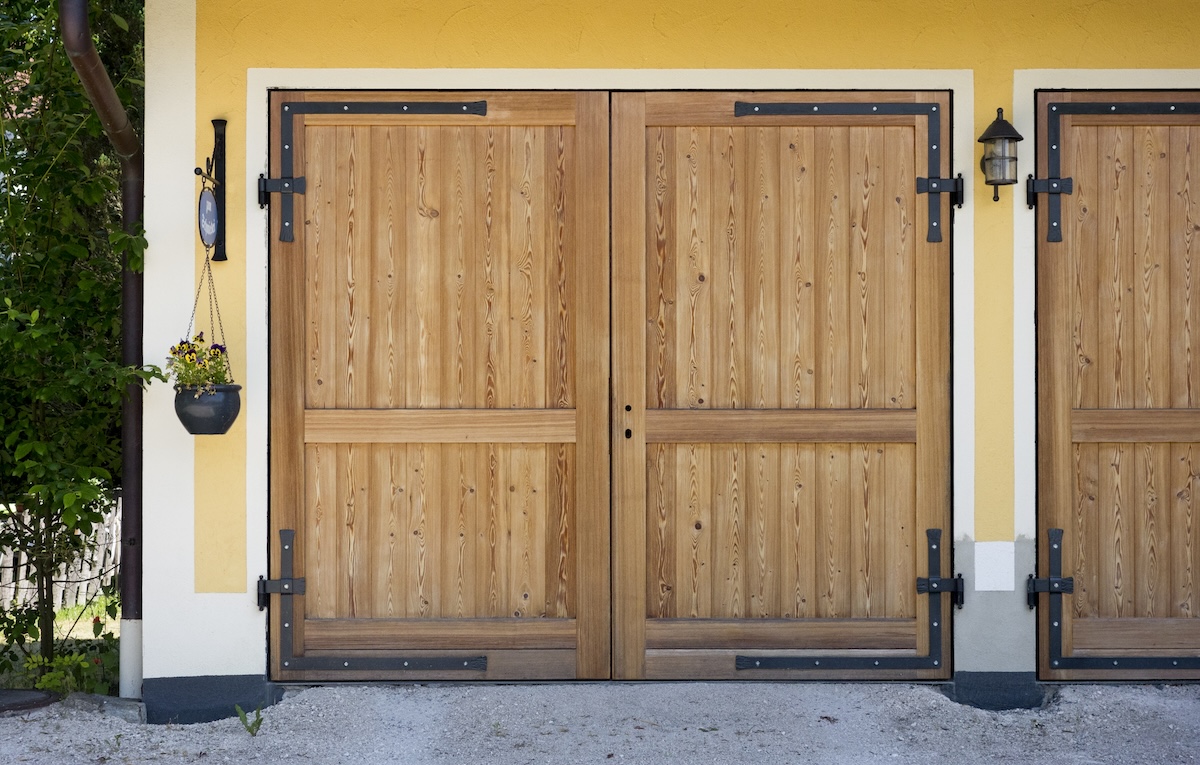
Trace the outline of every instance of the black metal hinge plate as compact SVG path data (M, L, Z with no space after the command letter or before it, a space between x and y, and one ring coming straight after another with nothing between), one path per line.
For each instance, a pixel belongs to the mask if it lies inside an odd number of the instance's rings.
M487 116L487 101L439 102L408 101L404 102L300 101L283 103L280 107L280 157L281 179L259 178L259 207L266 207L268 193L280 192L280 241L289 242L295 241L294 226L294 193L305 194L304 177L294 178L295 142L294 116L307 114L384 115L430 115ZM270 187L292 180L296 185L291 189ZM268 187L264 188L264 180Z
M1170 102L1099 102L1055 102L1046 105L1047 165L1048 183L1059 182L1067 185L1056 193L1052 188L1033 192L1027 184L1027 203L1030 208L1035 206L1028 197L1033 193L1047 193L1047 242L1062 242L1062 230L1061 193L1072 193L1070 178L1061 178L1062 166L1062 116L1068 115L1200 115L1200 103ZM1035 183L1041 184L1041 180L1035 179Z
M1051 670L1136 670L1142 672L1164 670L1200 670L1200 656L1107 656L1092 654L1085 656L1065 656L1063 652L1064 594L1073 591L1073 578L1063 576L1063 549L1064 529L1052 528L1047 533L1049 543L1048 562L1049 576L1044 579L1031 578L1027 586L1031 603L1036 606L1039 593L1047 593L1049 636L1047 648Z
M287 671L313 671L326 672L337 671L360 672L393 671L436 672L451 671L486 672L488 667L488 656L363 656L357 655L329 656L297 655L294 651L294 642L296 609L295 596L305 594L305 579L294 577L295 530L282 528L279 533L281 545L280 554L280 579L270 580L260 577L258 581L258 605L261 610L269 605L271 594L278 594L280 638L280 666Z
M1036 578L1030 573L1027 582L1027 603L1030 609L1036 608L1038 600L1037 593L1074 593L1074 583L1072 577L1058 577Z
M305 594L305 578L269 580L260 575L257 584L258 606L260 611L265 609L269 604L269 594L294 595Z
M809 670L813 671L846 670L870 671L875 670L928 670L941 668L944 629L941 592L954 593L954 587L961 587L962 578L945 579L941 578L941 529L926 529L929 577L917 580L918 591L930 594L928 613L928 636L929 654L924 656L822 655L735 655L735 670ZM921 582L935 583L938 587L921 589Z
M952 593L952 603L961 610L965 603L965 585L963 577L959 574L952 578L917 578L917 593L934 595L944 592Z
M941 137L941 116L938 103L905 103L893 102L871 103L810 102L800 103L774 102L738 102L734 104L734 117L779 116L893 116L897 115L926 116L928 120L927 134L928 140L927 155L928 177L917 181L934 181L940 185L953 183L955 179L939 179L943 147ZM918 193L929 193L929 224L927 234L927 242L943 242L939 193L952 189L941 189L921 191L918 184ZM961 199L955 203L961 206Z

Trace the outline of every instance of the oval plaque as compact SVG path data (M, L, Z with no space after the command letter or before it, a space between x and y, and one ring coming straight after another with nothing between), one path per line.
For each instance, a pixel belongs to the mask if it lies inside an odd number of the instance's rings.
M205 188L200 192L198 211L198 222L200 239L206 247L211 247L216 243L218 227L218 215L215 197L211 189Z

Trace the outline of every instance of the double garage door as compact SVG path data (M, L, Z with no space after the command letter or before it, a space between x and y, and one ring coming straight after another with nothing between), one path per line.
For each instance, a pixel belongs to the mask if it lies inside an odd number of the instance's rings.
M950 503L949 199L938 183L949 176L949 93L275 92L272 97L272 176L283 179L271 215L271 560L280 595L271 610L271 672L274 679L946 677L949 669Z

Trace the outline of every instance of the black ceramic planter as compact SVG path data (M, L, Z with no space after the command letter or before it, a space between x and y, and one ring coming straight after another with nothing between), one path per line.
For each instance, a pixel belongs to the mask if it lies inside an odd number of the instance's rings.
M175 412L188 433L195 435L224 434L229 430L240 412L240 385L230 384L212 386L211 391L201 391L198 396L196 388L176 388Z

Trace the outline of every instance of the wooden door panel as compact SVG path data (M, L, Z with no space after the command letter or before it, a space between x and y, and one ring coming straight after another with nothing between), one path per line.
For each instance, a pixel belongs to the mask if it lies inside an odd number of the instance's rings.
M1064 576L1074 579L1070 596L1043 596L1040 672L1049 679L1200 677L1200 647L1193 624L1199 538L1191 505L1197 477L1191 458L1200 438L1200 384L1194 350L1200 311L1195 274L1200 213L1190 179L1200 174L1200 108L1197 93L1043 93L1039 95L1039 174L1053 174L1052 161L1073 184L1073 193L1061 197L1062 242L1046 241L1054 223L1047 204L1039 209L1039 514L1041 530L1064 529L1061 552L1046 544L1040 549L1043 572L1052 564L1051 555L1061 555ZM1047 125L1056 120L1062 148L1047 146ZM1063 597L1061 619L1051 615L1056 597Z
M948 529L948 248L927 241L926 207L916 193L917 174L945 175L949 168L916 166L928 156L930 114L945 113L945 94L691 94L614 95L615 344L614 448L618 545L614 555L617 614L615 672L622 677L749 677L737 668L739 650L893 649L909 657L929 656L928 599L916 596L915 577L927 574L926 528ZM819 116L734 118L734 101L762 99L775 104L799 101L823 110ZM877 118L839 109L840 103L869 104L876 98L911 106ZM926 667L905 669L912 677L944 673L945 644ZM752 672L757 677L791 677L798 673L787 668ZM885 647L869 637L868 623L891 636Z
M304 175L304 191L294 199L295 242L277 241L272 250L273 352L272 367L272 529L296 531L294 542L272 551L275 567L303 587L288 599L293 618L273 616L273 675L282 679L603 677L609 674L607 355L593 352L608 345L607 204L607 108L606 93L277 93L271 102L280 122L273 173ZM273 209L272 233L287 227L285 213ZM294 168L282 167L287 150L294 154Z

